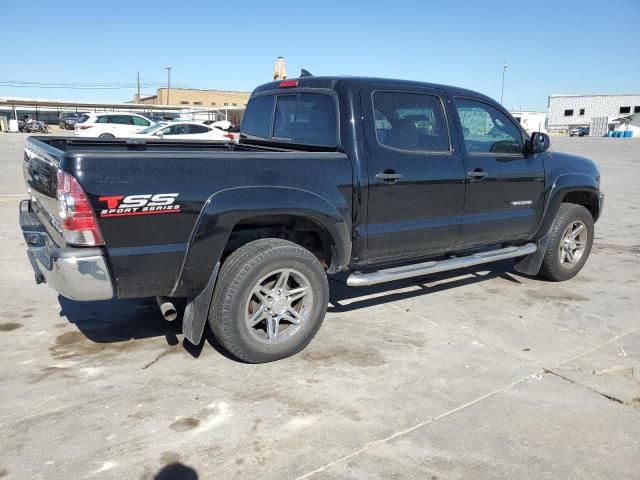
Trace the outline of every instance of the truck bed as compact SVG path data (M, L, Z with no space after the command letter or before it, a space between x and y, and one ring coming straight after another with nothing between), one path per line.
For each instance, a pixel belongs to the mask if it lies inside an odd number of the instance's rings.
M189 296L202 287L221 253L211 251L211 241L224 244L234 227L238 212L255 211L257 217L291 211L291 206L311 209L305 202L319 202L341 212L335 214L350 219L352 196L352 166L346 154L333 151L306 151L262 145L191 141L71 138L37 136L28 139L24 162L24 174L32 201L30 207L57 246L66 247L61 233L56 196L58 170L66 171L77 179L91 203L105 242L104 247L115 283L117 296L121 298L164 295ZM113 208L106 199L118 198L118 205L130 198L147 198L158 196L176 198L170 211L143 211ZM267 202L272 202L271 208L265 212Z

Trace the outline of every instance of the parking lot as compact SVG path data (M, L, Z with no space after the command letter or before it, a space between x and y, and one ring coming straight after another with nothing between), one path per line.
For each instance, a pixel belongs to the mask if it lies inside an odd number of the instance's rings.
M340 278L332 279L329 312L317 337L301 354L275 363L250 366L226 357L210 334L200 347L183 343L179 324L164 322L154 299L82 303L68 301L46 286L35 284L18 224L17 203L26 196L22 176L23 134L0 134L0 283L3 293L0 331L0 479L66 479L99 478L145 479L310 478L318 479L583 478L639 478L640 463L640 140L608 138L553 138L553 149L589 156L600 165L606 201L603 217L596 225L596 239L591 258L577 278L564 283L551 283L514 273L510 261L363 289L348 288Z

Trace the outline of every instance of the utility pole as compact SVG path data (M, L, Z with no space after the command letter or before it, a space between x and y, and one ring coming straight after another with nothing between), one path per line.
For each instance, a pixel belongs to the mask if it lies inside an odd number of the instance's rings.
M164 68L168 71L167 90L167 105L170 105L170 84L171 86L170 79L171 78L170 76L172 67L166 67Z
M505 77L505 73L508 67L508 65L506 59L503 66L502 81L501 94L500 101L501 105L503 103L504 87Z
M138 71L137 74L137 88L138 100L140 103L140 97L141 99L140 92L140 76Z

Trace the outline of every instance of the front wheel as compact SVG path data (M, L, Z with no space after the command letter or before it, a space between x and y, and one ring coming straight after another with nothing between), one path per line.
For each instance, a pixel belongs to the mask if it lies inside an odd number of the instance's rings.
M586 262L592 247L594 235L594 222L591 214L584 206L568 203L563 203L560 208L553 224L550 238L539 274L544 278L554 281L563 281L574 277L582 268Z
M225 349L239 359L251 363L263 363L278 360L295 354L305 348L319 330L325 315L328 302L328 279L321 264L313 254L297 244L279 239L261 239L246 244L229 256L222 266L216 286L209 314L209 322L215 336Z

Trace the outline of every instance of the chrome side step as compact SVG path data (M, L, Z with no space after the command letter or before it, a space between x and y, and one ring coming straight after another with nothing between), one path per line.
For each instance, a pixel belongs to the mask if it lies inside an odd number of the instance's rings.
M372 285L445 271L473 266L526 255L533 253L537 250L537 246L533 243L529 243L524 245L508 247L496 250L476 253L463 257L453 258L440 261L431 261L410 265L385 269L369 273L353 272L347 279L347 285L356 287Z

